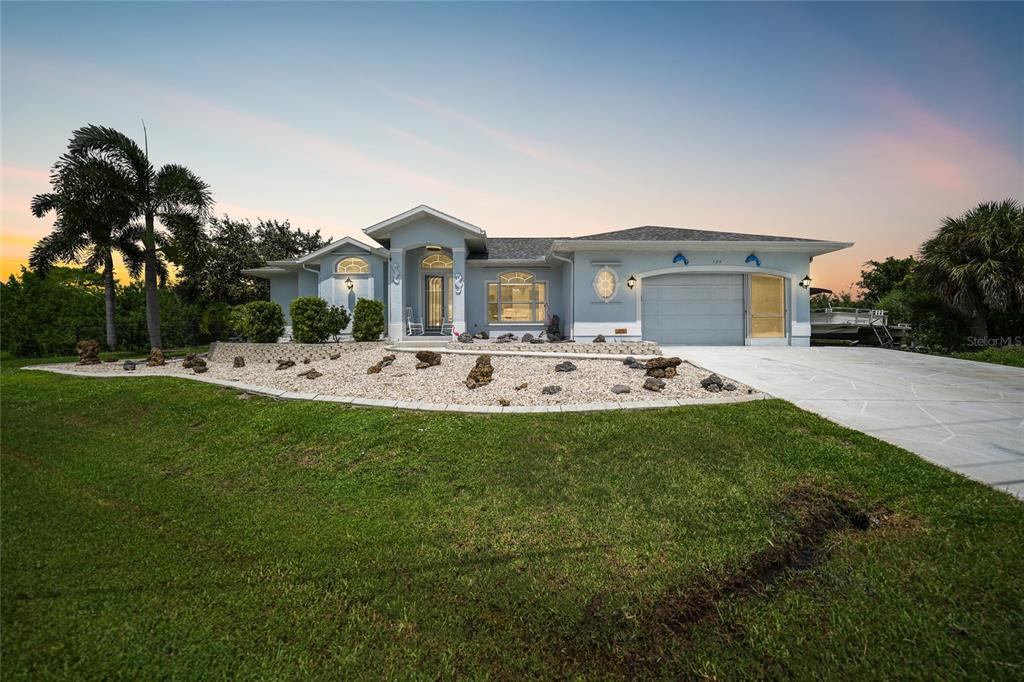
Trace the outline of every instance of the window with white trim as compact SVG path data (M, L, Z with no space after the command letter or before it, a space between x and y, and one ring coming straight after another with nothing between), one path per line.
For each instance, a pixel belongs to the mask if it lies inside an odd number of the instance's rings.
M616 293L618 286L618 278L613 270L606 266L597 272L593 284L595 292L600 299L604 301L610 300Z
M369 274L369 266L366 260L358 257L347 257L338 261L335 272L338 274Z
M432 269L436 270L441 269L453 270L453 261L451 257L442 253L432 253L425 256L421 261L421 269Z
M489 323L536 323L545 321L547 310L547 282L536 282L534 274L523 271L511 271L499 274L497 282L486 282L487 294L487 314Z

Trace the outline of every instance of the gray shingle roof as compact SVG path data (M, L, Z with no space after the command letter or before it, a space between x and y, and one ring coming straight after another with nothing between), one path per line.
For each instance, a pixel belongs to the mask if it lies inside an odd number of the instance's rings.
M783 242L816 242L821 240L788 237L750 234L657 226L643 226L607 232L575 237L567 239L574 241L590 241L597 240L620 241L758 241Z
M543 260L554 239L548 238L509 238L490 237L486 238L487 253L469 253L468 260L480 260L484 259L493 260Z

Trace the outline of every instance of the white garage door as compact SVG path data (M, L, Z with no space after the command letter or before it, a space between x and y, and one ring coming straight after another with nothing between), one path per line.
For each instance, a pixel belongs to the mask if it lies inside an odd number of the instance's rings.
M643 338L667 345L744 345L744 309L743 274L670 274L644 278L642 285L642 326Z

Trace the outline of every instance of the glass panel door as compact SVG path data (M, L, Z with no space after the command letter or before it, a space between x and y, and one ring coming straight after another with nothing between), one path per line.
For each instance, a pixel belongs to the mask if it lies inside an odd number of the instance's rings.
M782 338L786 336L785 305L785 278L769 275L751 275L751 337L756 338Z
M425 326L429 329L440 329L443 321L446 309L446 277L438 275L428 275L425 279L426 319Z

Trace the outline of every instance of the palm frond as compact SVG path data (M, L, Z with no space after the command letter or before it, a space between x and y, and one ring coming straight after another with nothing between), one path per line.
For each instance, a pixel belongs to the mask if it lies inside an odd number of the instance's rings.
M124 134L110 127L90 125L75 130L69 142L70 155L84 155L91 151L101 155L109 162L132 174L137 189L148 195L154 178L154 170L145 153L136 142Z
M210 187L200 177L184 166L176 164L167 164L160 168L155 177L155 198L159 211L165 213L178 213L189 211L196 214L204 220L213 203Z

